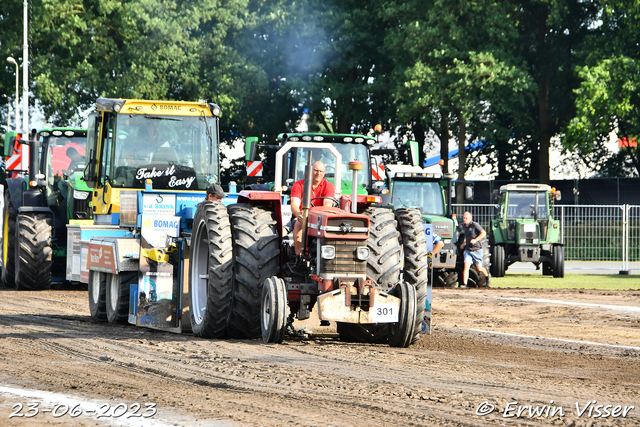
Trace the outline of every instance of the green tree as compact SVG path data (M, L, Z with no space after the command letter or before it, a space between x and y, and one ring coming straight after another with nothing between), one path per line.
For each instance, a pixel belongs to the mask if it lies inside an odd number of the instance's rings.
M0 71L0 108L3 125L7 118L5 114L7 102L11 104L12 114L11 121L11 128L14 128L15 86L15 65L9 63L4 59L11 56L22 66L23 26L23 13L22 2L17 0L5 0L0 3ZM22 70L21 67L19 73L20 96L22 96Z
M588 47L585 43L592 32L600 11L598 1L560 0L523 0L514 2L514 24L521 35L512 53L526 62L528 72L537 85L534 102L528 105L528 115L535 120L535 125L529 129L528 137L522 140L527 141L531 159L529 177L544 183L549 183L549 151L551 138L559 133L569 122L575 110L575 97L574 90L580 85L575 69L584 63Z
M78 110L90 107L98 96L155 99L209 99L209 82L203 79L204 54L217 58L227 33L242 22L245 2L229 0L217 5L205 0L168 1L154 0L87 0L81 3L76 0L40 0L33 5L35 26L33 38L34 93L42 102L45 113L53 122L67 122L77 115ZM207 28L216 28L203 35Z
M389 122L389 101L388 74L392 68L392 63L381 49L384 38L384 23L378 12L378 3L364 0L328 1L313 0L308 2L308 8L306 14L305 33L316 35L309 38L306 49L313 52L313 68L308 69L307 79L304 83L305 101L304 105L315 122L321 126L323 131L346 133L350 132L369 133L379 121L388 130Z
M604 176L640 176L640 153L636 144L640 137L640 71L639 30L640 6L637 1L617 0L604 2L602 6L601 23L589 40L590 54L584 67L578 68L578 74L582 81L576 92L576 112L566 129L564 143L567 150L576 150L589 166ZM611 155L605 146L614 131L622 143L618 153Z
M412 123L413 137L423 145L425 140L424 132L430 129L440 137L441 156L447 162L450 133L457 135L461 155L465 154L466 135L471 131L472 137L487 137L496 132L493 117L501 114L507 122L524 103L527 92L531 90L532 82L520 63L510 55L511 48L519 36L511 24L513 17L509 7L502 2L492 1L475 2L432 0L433 1L386 2L386 7L381 13L387 17L387 25L390 29L384 46L396 64L393 75L394 99L397 105L399 123ZM460 164L460 176L464 176L465 162L462 157ZM508 135L498 141L508 141Z

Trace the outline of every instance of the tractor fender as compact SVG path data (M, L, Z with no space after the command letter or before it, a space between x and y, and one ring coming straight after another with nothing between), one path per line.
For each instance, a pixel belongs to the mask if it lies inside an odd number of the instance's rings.
M25 182L24 178L20 177L15 178L7 178L5 185L5 192L8 192L11 201L13 205L16 209L20 208L22 204L22 199L21 194L23 186Z
M17 209L19 214L32 213L48 213L52 215L53 215L53 211L48 207L26 206L22 206Z

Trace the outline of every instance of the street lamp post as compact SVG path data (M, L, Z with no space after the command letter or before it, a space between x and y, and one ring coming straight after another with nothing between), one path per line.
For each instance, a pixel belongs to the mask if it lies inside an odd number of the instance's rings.
M16 133L19 133L18 128L19 130L19 67L17 61L12 57L8 57L7 60L10 63L16 65L16 84L15 97L16 95L15 104L15 129Z
M7 119L6 131L7 133L10 132L10 124L11 108L11 104L9 100L9 97L5 94L3 94L3 97L7 99L8 112Z

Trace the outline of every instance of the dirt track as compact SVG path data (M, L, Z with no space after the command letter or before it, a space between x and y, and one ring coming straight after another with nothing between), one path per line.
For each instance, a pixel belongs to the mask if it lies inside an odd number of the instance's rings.
M497 425L516 426L539 425L595 425L640 426L640 291L616 292L585 291L473 290L435 290L434 295L434 332L408 349L392 349L387 346L340 343L326 329L310 328L325 335L302 339L287 339L283 345L263 345L261 341L207 340L127 326L101 325L90 323L86 291L19 292L0 289L0 425L115 425L312 426ZM625 307L602 307L522 300L532 298ZM75 418L61 413L79 403L84 414ZM541 416L530 415L528 408L517 417L518 405L540 410ZM29 403L40 412L31 418L9 415L29 415ZM116 419L112 411L122 402L118 410L126 413ZM489 415L477 415L491 405L496 407ZM157 414L151 416L153 409L144 404L156 404ZM88 410L104 411L103 419ZM606 418L594 417L598 412L611 414ZM51 395L35 395L36 391L56 393ZM581 416L577 414L593 399Z

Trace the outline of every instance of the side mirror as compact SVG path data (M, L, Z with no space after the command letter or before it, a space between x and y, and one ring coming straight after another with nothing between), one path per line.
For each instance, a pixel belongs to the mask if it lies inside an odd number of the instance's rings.
M417 141L409 141L406 143L408 148L410 160L410 164L413 166L422 166L420 165L419 164L419 146Z
M561 193L558 189L555 194L555 199L556 201L560 201L561 199Z
M246 161L254 161L257 153L258 137L247 137L245 143L245 157Z
M469 201L474 199L474 194L473 187L469 186L465 186L464 192L465 200Z

